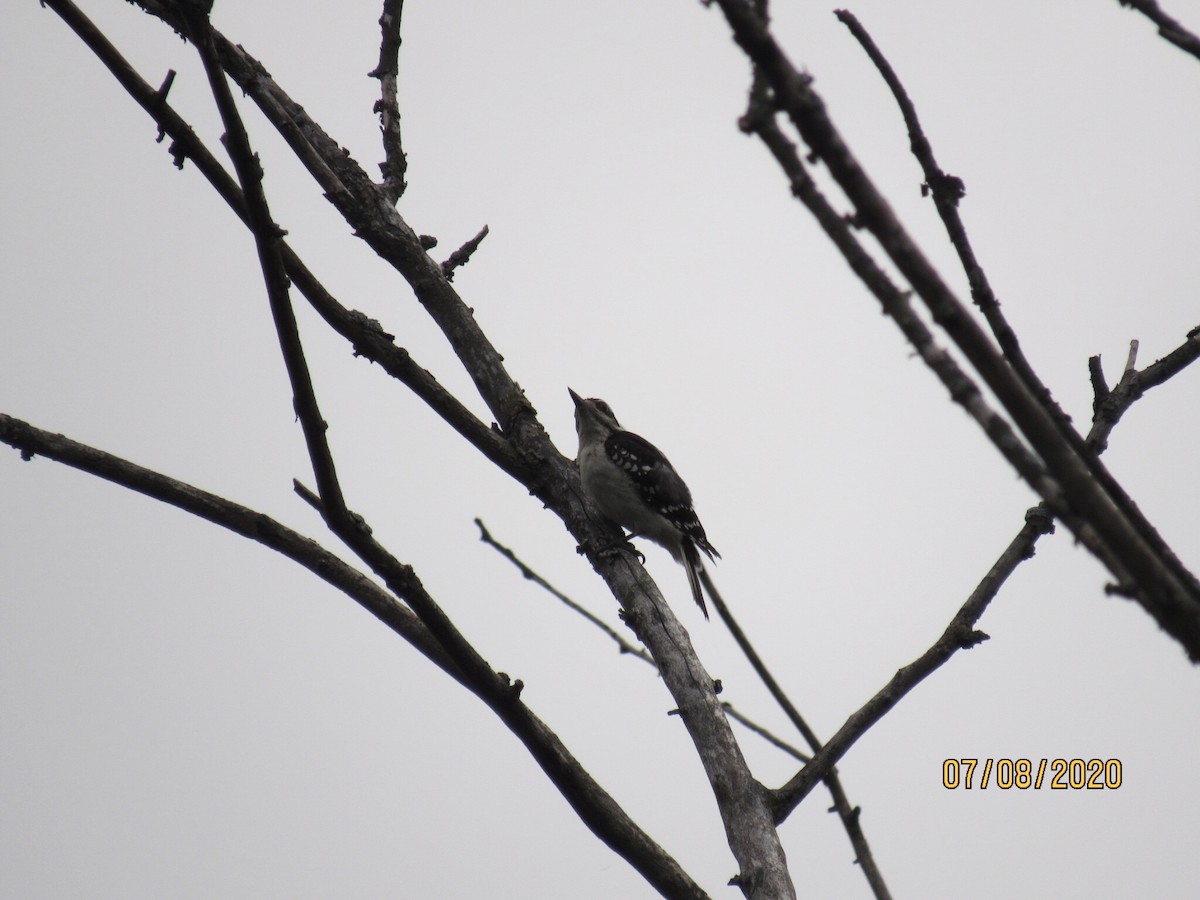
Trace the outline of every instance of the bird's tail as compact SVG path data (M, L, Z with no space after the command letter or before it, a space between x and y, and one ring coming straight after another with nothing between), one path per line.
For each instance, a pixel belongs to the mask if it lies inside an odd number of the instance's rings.
M701 559L694 543L684 540L683 545L683 557L681 561L686 571L691 591L694 599L704 615L707 621L709 616L704 599L700 579L700 573L702 565Z

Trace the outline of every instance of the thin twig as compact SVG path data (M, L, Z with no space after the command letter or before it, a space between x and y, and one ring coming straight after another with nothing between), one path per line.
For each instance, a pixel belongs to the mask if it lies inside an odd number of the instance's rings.
M455 269L465 265L490 231L486 223L478 233L450 255L448 259L441 264L442 272L448 281L452 281Z
M1143 370L1138 371L1133 364L1136 358L1135 342L1131 342L1131 351L1121 378L1110 390L1105 384L1099 356L1092 357L1088 362L1093 373L1094 407L1093 427L1087 438L1089 444L1097 454L1106 449L1109 434L1132 404L1150 390L1164 383L1200 358L1200 327L1189 332L1181 345Z
M1093 392L1093 416L1098 415L1101 407L1107 400L1111 393L1108 387L1103 370L1101 356L1097 354L1089 358L1088 362L1089 378Z
M502 467L560 517L578 544L590 548L600 546L605 534L582 499L576 468L553 446L524 393L507 372L501 356L474 319L473 313L427 254L425 244L360 167L275 83L261 63L214 31L208 31L223 67L275 126L353 229L406 279L418 299L444 333L497 421L495 438ZM792 896L794 892L763 790L750 773L707 675L683 629L664 606L656 586L641 567L588 550L589 560L622 604L626 615L659 663L662 675L697 751L721 811L729 844L741 868L739 875L748 896ZM573 759L564 764L564 748L540 725L533 727L506 680L499 697L490 684L482 695L531 752L589 827L637 868L652 884L668 895L701 896L702 892L661 848L647 844L617 806L605 795L593 796L585 773ZM177 3L160 0L135 0L138 5L193 41L197 36ZM420 603L401 592L424 593L411 568L389 566L385 557L371 561L383 565L385 582L415 607ZM45 0L66 19L85 20L68 0Z
M615 642L621 653L630 655L653 667L657 668L653 658L644 649L636 647L627 641L613 628L548 582L527 564L510 548L497 541L480 519L476 518L475 523L480 530L482 542L492 547L520 571L523 577L537 584L573 611L577 613ZM800 761L806 761L809 757L765 728L741 713L729 701L722 701L721 706L730 716L751 731Z
M1183 27L1179 22L1162 11L1156 0L1118 0L1121 6L1133 8L1154 22L1158 27L1158 32L1163 38L1196 58L1200 60L1200 38Z
M153 96L152 105L160 107L165 106L171 88L177 73L174 69L169 69L162 83ZM177 168L183 170L185 155L181 152L177 152L173 141L169 149ZM166 129L160 124L156 142L161 143L166 136Z
M909 134L911 150L921 167L926 181L922 187L930 192L937 210L966 275L973 302L981 310L1003 353L1033 394L1043 402L1048 410L1066 425L1070 420L1028 362L1017 337L1004 315L985 273L974 252L958 210L959 202L966 193L963 181L941 169L936 160L932 147L920 123L915 106L891 65L857 18L847 10L836 10L835 15L850 31L879 71L899 106Z
M1021 350L1015 334L1006 320L968 241L957 207L961 192L961 181L944 173L936 163L931 145L921 128L914 105L894 71L861 23L851 14L843 10L836 13L863 47L892 91L900 107L909 132L912 148L924 171L927 185L932 189L936 206L967 275L974 300L982 311L1005 356L1032 396L1041 400L1048 412L1059 420L1062 434L1130 525L1145 542L1147 547L1194 597L1200 598L1200 585L1140 511L1122 486L1096 458L1089 445L1070 425L1070 421L1054 400L1049 390L1033 370ZM1132 368L1137 353L1134 345L1125 371ZM1092 371L1093 385L1099 373Z
M525 394L505 368L504 361L465 302L426 252L417 234L391 204L381 203L379 190L350 156L306 115L246 51L214 33L222 65L275 126L355 232L404 277L429 315L442 331L495 418L501 432L529 464L521 482L561 518L580 545L595 548L604 532L580 498L577 472L549 440ZM589 549L589 559L623 606L626 615L656 661L698 755L721 812L728 844L740 867L738 882L747 897L789 897L795 894L783 851L761 788L748 767L706 673L684 629L664 605L659 591L642 567ZM150 0L136 0L138 5L174 24L180 20L174 5Z
M517 478L524 469L523 461L508 442L475 415L418 362L373 320L339 303L284 241L279 242L288 276L322 318L353 345L356 354L380 365L388 374L405 384L448 424L500 468ZM71 3L50 0L46 3L60 15L133 98L155 120L161 132L173 138L169 151L181 169L185 158L192 162L244 224L249 225L249 216L240 187L197 136L192 128L149 83L142 79L105 36Z
M730 717L777 748L801 762L806 762L810 760L811 756L798 749L793 745L779 738L774 734L741 713L729 701L722 701L722 707Z
M809 745L815 750L820 748L821 742L815 733L801 715L767 667L732 614L706 568L701 567L700 575L702 583L716 610L737 644L768 691Z
M406 181L407 159L403 148L398 98L398 60L401 43L400 27L404 0L383 0L383 8L379 23L381 31L381 44L378 66L367 75L379 79L381 84L381 98L376 102L374 110L380 117L381 130L385 161L379 165L383 176L382 190L393 204L403 195L407 185Z
M0 413L0 441L20 450L25 459L43 456L177 508L265 546L290 559L349 596L452 677L469 688L462 673L412 611L398 601L396 597L313 540L285 526L266 515L199 488L138 465L107 452L37 428L21 420Z
M1183 344L1142 372L1135 369L1138 341L1132 340L1120 381L1101 402L1099 393L1093 404L1094 411L1093 424L1084 442L1089 452L1098 456L1107 446L1107 438L1113 427L1132 402L1144 395L1145 391L1160 384L1182 370L1200 355L1200 335L1196 329L1188 333ZM1126 508L1135 511L1141 523L1139 529L1147 541L1180 576L1189 579L1193 590L1200 591L1200 584L1157 531L1140 513L1121 485L1104 472L1104 476L1111 481L1110 491ZM1105 590L1140 600L1136 584L1118 581Z
M346 505L326 435L327 426L320 413L287 291L287 282L277 244L280 232L271 220L261 182L261 174L212 43L210 28L206 20L193 23L200 51L229 140L228 144L247 203L268 289L268 295L299 418L317 481L322 511L328 526L402 598L450 655L478 695L520 737L585 823L603 840L615 849L661 890L668 884L685 896L700 897L704 893L662 849L643 833L520 701L521 683L493 670L420 583L410 566L403 565L379 544Z
M740 0L716 0L739 44L770 85L772 104L782 110L855 207L854 222L868 230L913 288L938 325L944 329L1006 411L1037 455L993 441L1027 483L1054 509L1054 513L1111 572L1119 584L1131 586L1144 609L1183 646L1193 660L1200 662L1200 583L1154 535L1153 529L1092 453L1087 452L1080 437L1049 412L1031 392L910 237L839 134L809 78L795 68L753 7ZM977 419L991 437L1007 431L987 419ZM922 353L922 357L932 368L940 359Z
M721 619L726 625L737 644L771 695L803 737L815 754L819 755L823 743L801 715L767 667L732 614L706 568L702 568L701 577L704 587ZM855 851L855 856L877 900L889 900L891 895L860 824L861 809L851 804L836 769L831 766L821 776L833 799L833 809L838 815Z
M846 721L805 767L774 793L777 818L780 822L788 815L861 736L899 702L906 694L959 650L974 647L988 636L973 629L975 624L1005 581L1022 561L1032 556L1035 543L1040 534L1053 532L1053 519L1037 509L1029 511L1025 524L954 617L939 639L915 661L900 669L890 681Z
M975 646L988 636L974 630L974 626L1002 585L1020 563L1032 557L1039 538L1054 531L1053 516L1047 504L1042 503L1027 511L1024 525L944 631L943 635L919 658L899 671L883 689L851 716L812 761L776 793L777 814L783 818L811 791L825 770L835 765L858 738L926 677L946 662L959 650ZM1189 333L1180 347L1139 373L1128 364L1121 381L1110 391L1105 387L1105 400L1099 404L1086 442L1099 453L1106 447L1108 436L1125 411L1151 387L1159 385L1200 358L1200 332L1200 327ZM1130 362L1137 358L1131 344Z
M616 643L621 653L635 656L651 666L655 665L653 658L642 648L637 647L629 642L618 632L598 617L556 588L519 558L512 549L496 541L481 519L477 517L474 521L480 531L480 541L492 547L517 568L525 579L532 581L604 633Z

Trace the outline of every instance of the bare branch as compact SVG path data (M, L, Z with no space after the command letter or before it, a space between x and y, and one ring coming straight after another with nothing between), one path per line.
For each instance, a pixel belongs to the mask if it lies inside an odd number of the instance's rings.
M1187 333L1185 341L1180 346L1139 373L1138 378L1140 392L1129 401L1138 399L1148 390L1162 384L1180 372L1200 357L1200 326Z
M382 13L379 22L381 33L380 57L377 67L368 74L371 78L379 78L381 85L381 97L373 109L380 117L381 129L385 160L380 166L383 177L382 191L393 203L401 197L406 189L407 158L402 145L401 120L398 103L398 57L402 40L400 34L403 0L384 0Z
M1047 504L1043 503L1026 511L1026 522L935 643L917 660L898 671L888 684L848 719L829 742L815 754L811 762L776 793L777 811L782 820L809 793L826 770L830 770L861 735L898 703L900 699L960 649L968 649L987 639L987 635L974 630L974 626L1003 584L1020 563L1033 557L1036 544L1040 537L1054 532L1053 518ZM1140 373L1130 367L1136 356L1136 342L1132 342L1129 360L1121 382L1099 404L1087 442L1098 454L1106 447L1108 435L1126 409L1145 393L1141 379L1148 376L1157 386L1200 357L1200 331L1199 327L1190 332L1181 346ZM1093 377L1104 383L1097 356L1088 361Z
M296 562L359 603L459 683L470 687L457 667L417 617L394 596L309 537L297 533L264 514L93 447L43 430L0 412L0 441L20 450L25 460L41 455L175 507L263 545Z
M1121 6L1133 8L1154 22L1158 27L1158 32L1163 38L1196 58L1200 60L1200 38L1183 27L1179 22L1162 11L1156 0L1118 0Z
M300 339L298 327L289 295L290 282L285 269L279 244L284 232L272 219L262 184L263 173L259 159L253 151L224 73L216 56L211 27L206 15L194 16L192 30L199 32L196 42L225 131L223 139L232 160L245 199L249 226L255 240L270 307L283 357L293 392L293 406L302 427L322 500L327 510L331 507L339 513L346 509L331 452L325 437L328 426L321 416Z
M1101 356L1097 354L1088 359L1089 377L1093 391L1093 416L1098 415L1100 409L1111 394L1104 375Z
M606 581L621 605L625 622L648 649L674 701L676 711L688 731L716 799L728 843L740 868L732 882L751 900L785 900L796 896L782 848L767 803L767 792L751 773L717 697L716 684L700 662L688 635L645 570L630 553L604 553L596 548L605 546L598 538L611 532L599 528L582 546L594 568ZM601 519L588 507L587 516ZM571 486L578 491L577 472Z
M1100 386L1104 385L1099 355L1088 361L1093 374L1093 387L1095 391L1093 427L1086 440L1097 454L1107 448L1108 436L1130 406L1149 390L1162 384L1200 358L1200 327L1189 332L1181 345L1145 369L1138 372L1134 366L1136 359L1136 342L1131 342L1130 354L1120 381L1110 390L1105 387L1103 392L1097 389L1096 373L1099 372Z
M214 30L212 40L221 65L279 132L359 238L363 240L410 284L419 302L442 331L506 436L528 428L533 432L524 436L535 456L547 442L530 403L504 366L503 358L477 322L471 309L460 297L437 263L430 257L422 240L355 160L287 95L258 60ZM138 0L136 4L193 39L178 3Z
M394 336L387 334L377 322L341 305L324 287L287 243L279 242L288 276L323 319L352 344L356 353L380 365L391 376L400 380L485 456L515 478L525 465L506 440L478 419L403 348L394 345ZM48 0L47 5L60 15L132 96L156 120L161 133L172 137L170 152L180 169L188 157L240 219L249 226L248 212L239 186L197 136L191 126L174 111L162 95L142 79L103 35L71 2Z
M480 540L493 548L518 568L524 578L534 582L601 631L616 643L621 654L629 654L656 668L654 660L645 650L630 643L618 632L588 610L552 585L520 559L512 549L497 542L480 518L476 518L474 522L480 530Z
M498 542L480 519L473 520L481 532L480 540L493 548L512 563L527 580L533 581L573 611L577 613L615 642L622 654L628 654L657 669L656 663L646 651L631 644L605 622L552 585L530 567L510 548ZM730 702L722 701L721 706L729 716L760 737L802 762L809 760L808 756L743 714Z
M691 897L703 893L664 852L647 837L573 759L518 698L523 684L493 670L423 587L410 566L401 564L375 540L345 504L326 434L327 426L320 413L287 292L286 276L276 244L278 239L261 186L261 175L215 52L207 22L198 22L200 51L227 131L228 142L250 212L250 219L259 250L280 344L295 398L295 405L313 464L324 517L331 530L362 558L413 611L450 655L478 695L523 740L548 775L594 833L620 853L661 889L668 882Z
M785 867L779 872L770 870L776 863L773 857L748 869L742 858L755 842L778 841L777 833L736 835L731 832L741 821L757 828L758 809L741 809L744 804L755 806L765 794L760 784L749 775L736 744L728 745L734 738L723 729L713 731L709 719L698 716L692 706L716 695L718 688L696 660L688 637L655 587L651 615L663 629L645 629L646 618L642 608L632 608L622 599L624 621L643 642L661 640L664 632L668 640L683 640L686 644L685 652L677 659L650 644L650 656L631 651L633 656L654 666L668 684L679 674L671 668L681 663L686 664L685 680L692 682L698 691L686 689L677 694L673 687L672 695L687 700L687 708L682 703L674 712L682 717L690 732L702 731L692 739L699 745L712 747L722 758L735 753L737 759L718 761L718 765L734 765L726 773L727 782L714 786L730 845L743 868L731 883L736 883L747 897L795 896ZM549 585L509 549L496 542L477 518L483 541L491 545L520 569L525 577L541 585L625 647L623 640L599 620ZM649 581L642 567L632 562L632 553L606 554L604 558L619 558L629 571ZM711 781L716 773L702 757ZM728 705L720 702L717 707L724 713ZM728 788L749 793L734 795ZM787 746L775 739L776 746Z
M1070 424L1070 420L1053 399L1049 390L1033 370L1021 350L1015 334L1004 317L969 243L956 206L962 186L959 179L945 175L935 161L931 145L921 129L915 108L891 67L866 31L854 16L843 10L836 13L863 46L893 92L908 127L913 151L925 172L927 186L931 186L937 208L968 277L973 298L982 311L1006 358L1032 395L1044 404L1048 412L1058 420L1063 437L1070 443L1109 497L1154 554L1176 575L1183 586L1192 588L1193 595L1200 596L1200 587L1188 569L1179 562L1173 551L1145 518L1124 489L1094 457L1094 445L1082 440ZM1093 386L1097 397L1104 395L1096 380L1102 373L1092 370ZM1131 348L1125 372L1132 369L1136 356L1136 342ZM1126 583L1118 576L1119 583Z
M899 670L893 678L862 707L848 718L844 724L799 773L775 792L775 807L778 821L784 820L865 732L897 704L906 694L959 650L970 648L987 639L987 635L974 630L974 626L1005 581L1022 561L1032 556L1037 538L1053 531L1053 519L1040 506L1028 511L1025 524L951 621L939 639L917 659Z
M721 619L725 623L734 639L769 692L814 752L819 754L822 744L816 734L801 715L767 667L732 614L706 568L702 568L701 577L704 587ZM891 895L860 825L860 808L851 804L836 770L831 765L821 776L831 794L833 805L849 837L859 864L877 900L888 900Z
M782 740L774 734L752 720L740 713L732 703L724 701L722 707L728 715L736 721L774 746L801 762L807 762L811 757L791 744Z
M489 232L489 227L485 224L480 231L457 250L441 265L442 271L448 281L453 281L454 270L466 264Z
M860 810L849 803L835 770L823 776L834 800L834 806L848 832L859 862L877 898L884 900L890 896L859 823ZM701 576L705 588L742 649L770 691L814 749L820 749L819 741L771 675L731 614L706 570L702 570ZM481 540L494 548L519 569L524 577L535 582L617 642L623 652L630 653L648 664L656 665L651 657L630 645L609 626L552 586L526 564L509 548L496 541L478 517L475 521L481 532ZM742 714L730 702L723 702L722 707L728 715L775 746L803 763L811 758Z
M163 82L154 94L152 106L162 107L166 105L168 95L177 73L173 69L168 71ZM182 170L184 165L185 157L182 152L177 153L177 146L173 142L169 150L173 157L176 167ZM166 136L166 129L160 125L156 141L160 143Z
M273 222L262 187L262 172L250 144L217 55L207 20L196 18L188 23L203 62L226 132L226 141L246 200L250 224L257 246L277 335L293 393L295 410L302 428L317 482L322 511L329 528L374 569L397 595L403 597L453 658L489 704L504 705L516 701L509 683L494 673L435 602L420 588L410 567L403 566L369 535L346 505L326 435L327 427L319 408L288 293L289 285L277 244L281 232Z
M765 664L724 602L723 597L716 587L707 569L702 567L700 575L704 587L720 617L730 631L735 641L770 694L805 740L814 750L820 748L820 740L796 708Z
M1030 461L1027 451L997 446L1064 523L1107 566L1118 582L1135 590L1141 605L1184 647L1193 661L1200 661L1200 583L1168 549L1092 453L1087 452L1080 437L1045 409L995 347L914 243L851 152L826 113L823 102L811 86L811 79L797 71L770 33L763 18L742 0L716 0L739 43L770 87L772 102L785 112L816 158L821 160L856 209L853 221L870 231L934 317L974 367L1041 459ZM992 438L1003 431L988 418L976 418ZM922 357L932 367L938 359L922 351Z
M428 254L419 237L357 165L272 79L259 62L215 32L211 36L222 66L273 123L354 230L407 280L420 302L441 329L497 420L502 433L530 464L521 481L565 522L625 610L626 616L656 660L700 758L721 811L728 842L741 868L737 881L748 897L787 897L795 894L762 788L749 771L715 693L712 679L705 673L686 634L670 612L650 577L628 558L597 553L606 530L580 500L577 471L552 446L523 392L504 368L503 359L477 323L472 312ZM193 39L190 24L173 4L138 0L138 4ZM406 587L398 572L380 572L393 591ZM402 594L420 615L417 602Z
M1122 377L1124 378L1130 376L1135 370L1137 355L1139 347L1139 342L1134 338L1130 343L1129 349Z
M854 15L846 10L836 10L835 14L848 28L876 66L892 93L902 113L909 134L911 150L921 166L925 179L922 189L930 192L948 235L958 255L967 278L973 302L981 310L1005 357L1033 394L1066 426L1070 419L1053 398L1048 388L1036 374L1025 356L1015 333L1004 316L998 301L968 239L958 208L959 202L966 192L963 180L943 171L936 161L932 146L921 126L915 106L895 72L869 34Z
M25 460L42 455L178 508L279 552L352 598L458 682L487 703L487 699L449 656L416 615L392 594L312 540L284 526L268 516L105 452L40 429L0 412L0 441L20 450ZM594 817L607 824L603 830L593 829L601 839L626 859L664 896L702 899L708 897L663 849L649 838L593 779L551 730L524 706L524 733L517 734L589 827ZM579 810L591 806L596 810L592 817Z
M773 103L764 78L756 74L748 110L738 123L743 131L758 135L789 179L792 193L806 206L858 276L881 304L885 313L892 318L922 359L940 380L954 402L960 405L985 433L1003 456L1040 495L1050 497L1057 513L1070 516L1080 529L1081 540L1098 555L1107 553L1106 546L1087 530L1066 504L1057 483L1049 476L1041 462L1018 437L1005 419L988 404L980 389L949 353L938 344L933 334L913 308L909 295L898 288L864 248L846 218L836 211L809 174L794 145L784 134L776 121ZM1119 566L1117 560L1109 554L1106 561Z
M580 499L577 471L553 448L522 391L505 372L501 358L414 232L357 166L271 79L261 65L214 31L211 36L222 66L259 105L359 234L403 275L447 338L498 420L501 431L527 463L521 476L523 483L562 518L580 545L599 548L604 531ZM590 551L588 557L625 608L627 616L657 660L718 800L730 845L742 869L738 878L748 896L792 896L793 890L763 791L748 770L712 687L688 640L644 570L627 560ZM380 547L380 554L364 556L391 588L417 609L425 603L420 585L407 567L393 568ZM524 713L509 685L492 683L485 688L485 698L524 740L530 732L522 725ZM192 26L174 5L145 0L138 4L194 40ZM558 778L554 779L586 821L610 844L611 824L589 816ZM346 533L342 539L355 538L357 553L374 550L364 536ZM540 762L545 757L536 741L525 741ZM467 675L489 678L484 668ZM67 0L50 0L58 9ZM439 637L445 644L452 636L442 633Z

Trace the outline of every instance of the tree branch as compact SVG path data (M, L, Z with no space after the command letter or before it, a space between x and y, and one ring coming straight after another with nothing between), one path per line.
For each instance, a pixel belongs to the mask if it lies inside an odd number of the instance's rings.
M260 106L356 231L404 276L445 335L500 424L501 435L514 449L522 464L508 469L564 521L579 545L589 547L589 559L613 591L658 663L718 800L728 840L741 869L738 879L747 897L793 896L784 858L761 787L750 774L707 676L681 627L674 620L646 571L629 560L595 553L609 531L581 499L576 469L554 449L521 390L505 371L500 356L474 321L473 315L426 252L425 245L359 167L278 88L259 64L214 31L210 36L221 65ZM408 567L389 565L386 555L372 555L365 536L345 534L393 590L418 611L436 609ZM492 683L484 688L488 700L549 771L546 754L524 723L525 714L510 686ZM611 825L592 816L569 782L551 777L593 829L614 848L620 842ZM143 0L138 4L194 41L193 26L176 5ZM472 671L469 656L463 661L466 676L488 678L484 669ZM58 10L70 5L66 0L47 0ZM662 876L639 869L657 885ZM308 430L319 432L323 426L314 419ZM444 632L437 634L444 645L452 636Z
M605 579L657 663L697 751L718 802L730 846L739 864L738 884L748 897L790 897L794 892L762 788L751 775L714 692L712 679L705 673L687 637L646 572L627 558L597 552L609 530L581 500L576 469L554 449L519 386L509 377L500 356L417 235L354 161L278 87L258 62L214 31L211 38L222 66L273 123L354 230L407 280L419 300L441 329L499 423L500 431L530 465L521 479L530 491L561 517L598 572ZM138 0L138 4L194 40L188 21L173 4ZM387 582L395 591L403 586Z
M477 323L470 307L462 300L417 233L356 161L284 92L259 61L213 29L213 42L220 64L274 126L354 232L407 281L419 301L443 333L499 425L502 433L510 437L527 429L531 432L515 443L538 453L532 445L548 445L534 409L503 365L503 358ZM136 0L136 5L180 31L188 40L194 40L180 3L157 0Z
M395 345L393 336L385 332L377 322L356 311L345 308L326 289L285 241L279 242L288 276L322 318L353 345L355 353L379 364L386 372L406 385L438 415L494 463L514 477L527 466L511 445L475 416L404 349ZM179 168L189 158L244 224L250 225L242 190L194 132L190 125L165 102L165 90L156 90L139 75L112 44L69 0L47 0L46 5L55 11L101 61L138 104L154 118L162 134L172 137L169 151Z
M729 716L752 732L760 736L769 743L800 762L806 762L812 757L791 744L781 739L772 732L745 716L730 702L722 701L722 707Z
M770 694L802 736L811 749L819 755L823 743L801 715L767 667L732 614L706 568L701 568L701 577L704 587L721 619L726 625L735 641ZM821 777L829 791L833 802L833 809L838 815L855 851L855 857L877 900L890 900L891 895L860 824L861 809L850 802L836 770L831 766L824 771ZM806 771L811 762L810 758L802 771Z
M598 617L552 585L526 563L510 548L497 541L480 519L476 518L474 522L481 531L480 540L494 549L519 570L524 578L535 583L616 643L620 653L630 655L657 669L656 664L650 654L628 642L622 635ZM753 720L740 713L733 704L723 700L721 706L729 716L773 745L802 762L807 761L809 757Z
M0 412L0 441L20 450L25 460L41 455L178 508L266 546L292 560L352 598L450 676L481 699L487 700L417 617L392 594L315 542L261 513L102 451L36 427ZM596 834L640 872L665 897L707 898L707 896L666 852L641 831L607 793L592 778L544 722L525 709L525 733L518 734L542 767L575 808L592 806L607 828ZM579 813L590 827L589 814Z
M716 0L740 45L763 76L775 104L785 112L816 158L822 160L843 192L855 206L855 222L870 231L919 296L939 326L946 331L1008 413L1040 459L1029 465L1026 453L1000 447L1019 473L1087 547L1108 567L1120 585L1126 585L1155 620L1182 645L1194 661L1200 661L1200 582L1152 537L1153 530L1124 495L1112 489L1115 482L1094 456L1085 452L1080 437L1052 416L1019 378L913 242L836 130L808 77L798 72L770 34L764 18L743 0ZM1001 432L990 421L977 419L992 436ZM921 357L932 366L934 361L924 352Z
M793 195L804 204L859 277L947 390L952 400L965 410L1009 463L1043 496L1049 495L1056 513L1070 517L1079 531L1081 541L1110 565L1119 566L1118 560L1108 552L1106 547L1067 506L1055 481L1049 477L1042 463L1016 435L1006 420L990 407L980 389L937 342L932 333L912 307L908 294L900 290L863 247L854 233L850 222L835 210L809 174L794 145L783 133L775 119L773 103L764 76L756 72L748 110L738 123L742 130L759 137L788 177Z
M380 116L381 130L385 160L380 166L383 177L382 191L393 203L401 197L406 189L407 158L402 146L401 121L397 97L398 79L398 59L401 42L400 29L404 0L384 0L380 19L381 41L379 63L368 75L381 80L381 97L373 109Z
M370 536L361 519L348 510L338 482L335 465L325 435L327 428L319 410L287 292L286 277L276 245L277 238L261 187L261 171L257 166L207 29L198 43L227 131L229 146L251 214L250 220L258 245L280 343L295 396L295 405L305 436L317 481L324 517L331 530L358 554L413 611L450 655L477 693L524 742L583 820L600 837L662 890L667 883L693 897L702 893L677 865L640 831L579 765L562 770L562 756L547 732L519 700L522 683L492 669L419 582L411 567L401 564Z
M26 461L41 455L182 510L263 545L297 563L352 598L458 682L469 687L459 669L416 616L396 598L315 541L296 532L264 514L90 446L37 428L22 420L0 413L0 441L18 449Z
M1107 448L1108 436L1130 406L1150 390L1178 374L1200 357L1200 326L1189 332L1181 345L1140 372L1133 367L1134 356L1131 345L1130 359L1118 383L1110 390L1105 384L1098 354L1089 360L1089 368L1093 374L1092 381L1095 394L1093 428L1088 437L1089 444L1098 454Z
M1043 502L1027 511L1025 524L951 621L940 638L917 660L898 671L889 683L848 719L829 742L814 755L811 761L774 794L775 807L781 822L863 734L927 676L946 662L960 649L968 649L987 639L987 635L974 630L974 626L1006 580L1022 562L1033 557L1037 541L1044 535L1054 533L1054 522L1049 506ZM1105 387L1105 399L1098 404L1087 442L1098 454L1106 448L1108 435L1125 411L1150 388L1145 385L1158 386L1200 357L1200 327L1190 332L1181 346L1139 374L1134 367L1136 341L1132 346L1121 382L1111 392ZM1093 357L1088 363L1095 383L1099 358Z
M960 385L969 380L937 346L903 294L895 288L854 237L847 221L835 212L806 171L795 148L778 127L765 78L756 70L749 108L739 123L744 131L758 135L790 179L793 194L806 205L857 273L950 391L951 395L979 422L1008 457L1006 426L991 425L999 418L984 407L978 407L978 390ZM821 777L869 726L893 706L899 698L951 655L958 647L950 639L961 632L963 624L973 624L984 607L974 610L982 596L976 592L936 646L904 670L854 717L813 757L818 766L811 763L780 791L790 791L779 804L780 814L785 817ZM996 577L985 579L980 588L993 591L1000 587L996 578L1009 567L1014 552L1027 541L1031 553L1033 544L1024 528L993 570ZM1026 529L1037 527L1040 521L1051 522L1048 503L1030 512ZM1181 369L1185 347L1169 357ZM1200 340L1200 328L1189 334L1189 344ZM1088 543L1093 552L1105 550Z
M1008 361L1033 396L1041 400L1050 414L1058 419L1063 434L1115 505L1144 540L1149 550L1180 578L1180 583L1193 589L1193 596L1200 596L1200 585L1143 515L1121 485L1097 460L1093 443L1080 438L1041 380L1032 369L1020 348L1015 335L1005 319L969 244L957 208L957 201L961 195L961 181L943 173L934 159L932 148L918 121L915 108L891 67L858 20L845 10L836 13L860 42L893 92L908 127L913 151L922 165L928 185L932 185L935 203L968 277L973 297L982 310ZM1131 370L1136 357L1135 341L1125 371ZM1119 579L1117 588L1127 592L1132 587ZM1094 387L1103 373L1093 370L1092 380Z
M701 760L715 792L730 846L742 868L731 883L736 883L748 898L795 897L775 830L762 831L761 814L770 810L758 806L765 796L764 788L752 777L724 716L725 704L718 702L716 684L700 664L688 636L643 568L634 562L632 553L598 554L587 550L596 568L604 561L613 561L635 584L619 596L626 624L650 650L649 657L631 650L634 656L655 666L679 705L676 709L701 753ZM537 576L509 550L495 541L481 524L482 539L502 553L526 575L607 632L624 649L627 645L617 634ZM765 844L778 848L778 855L769 852L763 859L761 847ZM718 719L709 715L710 700L722 714ZM678 642L675 652L658 642ZM648 605L641 595L648 592ZM753 827L751 833L739 830Z
M448 281L452 281L455 269L465 265L480 245L489 232L489 227L485 224L478 233L450 255L448 259L441 264L442 271Z
M895 676L863 706L849 717L843 725L800 771L773 794L777 821L782 822L870 727L876 723L922 680L942 665L959 649L968 649L987 639L987 635L974 630L974 626L1005 581L1022 561L1032 557L1037 538L1053 531L1053 520L1040 505L1027 512L1025 524L951 621L939 639L917 659L897 672Z
M1002 312L998 301L968 239L957 205L966 192L963 180L943 171L936 161L932 146L921 126L915 106L892 67L858 19L847 10L836 10L835 15L851 32L873 62L891 91L900 109L908 131L911 150L921 166L925 180L921 190L929 192L966 275L973 302L982 312L1005 357L1028 388L1065 427L1071 420L1057 403L1048 388L1037 375L1025 356L1018 339Z
M1196 58L1200 60L1200 38L1183 27L1179 22L1162 11L1156 0L1118 0L1121 6L1133 8L1154 22L1158 27L1158 32L1163 38Z
M701 577L708 594L745 655L777 701L815 750L820 750L820 742L769 672L728 609L706 570L702 570ZM859 863L876 897L880 900L886 900L890 895L859 823L860 809L851 805L835 771L831 770L824 777L834 801L834 807L848 833ZM491 546L518 568L526 579L533 581L613 639L624 653L629 653L652 665L654 661L648 655L629 644L608 625L551 585L517 556L512 550L496 541L478 517L475 522L480 529L482 541ZM743 715L731 703L723 702L721 707L734 719L775 746L802 762L807 762L810 757Z
M654 660L645 650L630 643L618 632L598 617L552 585L519 558L512 549L498 542L492 535L480 518L475 518L474 522L480 530L480 540L494 549L519 570L524 578L535 583L598 629L617 644L620 653L634 656L646 663L656 667Z

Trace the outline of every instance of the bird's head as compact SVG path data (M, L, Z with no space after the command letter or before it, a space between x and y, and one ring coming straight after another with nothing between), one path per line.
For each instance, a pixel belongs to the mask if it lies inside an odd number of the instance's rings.
M581 398L573 389L568 388L569 393L575 405L575 418L577 431L581 436L586 432L594 431L601 434L620 429L620 425L611 408L605 401L595 398Z

